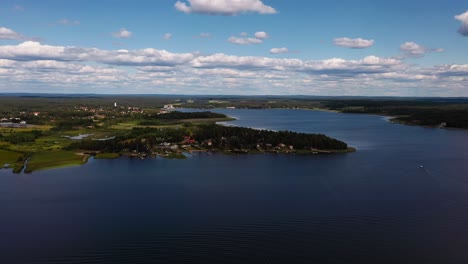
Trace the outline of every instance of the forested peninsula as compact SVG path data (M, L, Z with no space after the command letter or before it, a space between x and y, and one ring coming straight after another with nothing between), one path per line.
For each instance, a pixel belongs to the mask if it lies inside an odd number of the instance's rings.
M0 129L0 167L12 168L14 172L30 172L38 170L84 164L92 155L96 158L115 158L123 155L141 158L159 157L175 159L185 159L188 153L201 152L218 152L228 154L261 153L296 154L320 154L343 153L355 151L344 142L319 134L311 134L283 131L258 130L249 128L218 125L217 122L234 120L223 114L206 111L185 112L177 111L178 105L168 104L152 107L140 104L130 104L120 105L116 102L110 104L100 101L93 103L70 100L53 105L47 104L48 100L27 99L29 105L20 104L14 105L6 104L1 107L2 118Z

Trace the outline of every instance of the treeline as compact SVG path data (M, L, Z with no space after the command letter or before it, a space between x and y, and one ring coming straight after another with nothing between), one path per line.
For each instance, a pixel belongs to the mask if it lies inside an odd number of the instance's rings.
M241 149L255 149L259 145L263 147L277 146L283 144L287 146L291 145L298 150L310 150L311 148L323 150L343 150L348 148L347 144L343 142L321 134L310 134L285 131L276 132L265 130L257 130L249 128L237 127L229 127L217 125L205 125L198 128L195 133L194 138L200 142L207 140L212 140L212 146L223 149L230 148Z
M120 152L124 147L125 149L124 144L121 143L119 139L115 138L117 139L107 140L91 140L87 139L79 140L72 142L69 146L62 148L65 150L80 150L97 151L112 152Z
M33 131L16 132L12 133L5 137L0 137L0 140L3 140L9 142L13 144L18 144L22 143L33 142L39 137L42 135L42 131L38 130L31 130Z
M164 142L178 143L181 142L188 132L186 129L168 129L146 128L134 128L126 134L110 140L94 140L86 139L75 141L65 148L67 150L86 150L93 151L116 152L120 152L125 149L132 150L137 150L140 152L144 152L155 146Z
M347 100L326 102L329 109L338 110L345 113L362 113L395 116L397 121L411 124L429 126L437 126L445 123L446 127L461 128L468 128L468 104L464 101L443 99L437 100L403 100L399 101L393 100Z
M135 150L139 152L145 152L156 146L160 146L162 143L181 144L193 144L185 142L187 139L195 141L203 146L207 146L206 142L210 141L212 148L225 150L248 149L257 149L257 147L268 149L274 148L282 144L286 147L291 146L296 150L309 150L313 149L324 150L346 150L348 146L343 142L321 134L310 134L285 131L278 132L238 127L227 127L214 124L212 125L206 125L190 128L168 129L146 128L134 128L126 134L111 140L102 141L85 139L74 142L64 149L71 150L82 150L112 152L119 152L126 149L130 151Z
M76 127L83 127L92 126L94 125L93 120L89 119L69 119L67 120L61 120L55 123L55 125L53 129L52 130L56 131L60 131L71 130Z
M413 110L409 116L404 116L396 118L396 120L417 125L431 126L435 126L439 125L443 123L448 127L459 128L468 128L468 110L439 110L432 109L428 110Z

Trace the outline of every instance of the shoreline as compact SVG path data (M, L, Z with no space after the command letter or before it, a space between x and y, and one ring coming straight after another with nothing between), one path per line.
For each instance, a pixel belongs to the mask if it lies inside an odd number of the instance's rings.
M41 164L38 168L29 169L26 165L23 170L19 172L14 172L12 168L2 168L6 170L12 170L13 173L18 174L30 174L34 172L55 169L66 168L80 166L87 164L90 158L95 160L112 159L118 159L124 157L145 159L150 158L157 159L155 158L174 159L172 160L188 158L186 154L192 155L198 153L206 153L226 155L257 155L262 154L285 155L315 156L331 155L336 154L344 154L353 153L357 151L354 147L349 147L345 150L310 150L285 151L273 150L269 151L263 150L228 150L206 149L191 150L174 153L169 153L165 155L158 154L154 155L142 155L134 153L93 153L79 152L73 153L81 158L79 162L73 161L69 161L69 163L54 164L49 166ZM112 154L112 156L106 157L100 157L96 158L96 154Z

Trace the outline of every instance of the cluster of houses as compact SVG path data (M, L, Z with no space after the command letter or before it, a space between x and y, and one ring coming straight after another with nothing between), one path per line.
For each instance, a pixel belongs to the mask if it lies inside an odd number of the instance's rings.
M7 128L16 128L27 127L27 122L22 120L19 118L12 118L6 119L8 118L4 118L0 119L0 127Z
M159 114L166 114L174 110L176 108L171 104L167 104L169 105L164 105L163 108L160 109Z

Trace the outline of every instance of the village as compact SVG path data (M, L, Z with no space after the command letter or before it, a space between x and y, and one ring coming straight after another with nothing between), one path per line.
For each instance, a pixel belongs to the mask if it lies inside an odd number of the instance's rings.
M178 111L178 105L169 103L162 104L158 107L136 106L131 104L115 102L104 104L86 104L82 101L78 104L61 104L56 111L48 105L38 105L34 107L19 106L14 110L0 112L0 167L13 168L14 172L21 172L25 167L25 172L61 166L77 165L85 163L89 157L100 158L116 158L122 156L127 156L140 158L159 157L174 159L185 159L188 153L209 152L217 152L229 154L263 153L300 154L313 154L347 152L354 151L343 142L321 135L297 133L285 131L276 132L264 130L218 125L217 122L230 121L234 119L223 114L206 111Z

